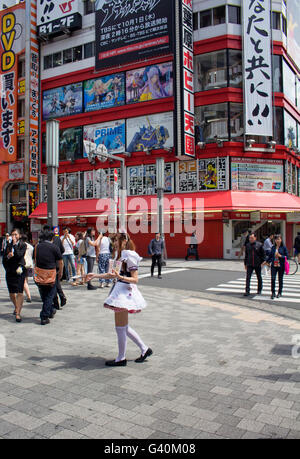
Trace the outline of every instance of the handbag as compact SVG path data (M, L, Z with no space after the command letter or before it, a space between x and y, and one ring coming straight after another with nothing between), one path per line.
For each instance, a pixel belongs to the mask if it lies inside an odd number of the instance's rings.
M57 271L56 273L56 268L52 269L45 269L39 268L35 266L33 272L33 276L35 283L39 286L45 286L52 287L55 285L56 281L56 277ZM35 264L36 266L36 253L37 247L35 250Z
M289 263L287 259L287 257L285 257L285 266L284 264L285 268L285 274L288 275L289 273L290 268Z

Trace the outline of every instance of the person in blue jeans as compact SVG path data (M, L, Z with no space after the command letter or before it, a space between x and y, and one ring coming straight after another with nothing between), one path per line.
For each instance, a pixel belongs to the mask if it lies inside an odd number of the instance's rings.
M76 243L74 236L71 234L71 230L69 228L65 227L63 229L63 236L61 236L61 241L64 249L63 258L65 269L66 280L68 281L70 280L69 269L69 263L71 267L72 277L74 279L76 275L75 262L75 258L73 249Z
M271 299L275 299L275 288L277 273L279 280L279 287L277 297L278 298L282 297L283 287L283 280L285 269L285 259L288 259L288 251L286 247L283 243L281 235L276 235L274 239L275 243L271 250L271 252L266 262L271 266Z

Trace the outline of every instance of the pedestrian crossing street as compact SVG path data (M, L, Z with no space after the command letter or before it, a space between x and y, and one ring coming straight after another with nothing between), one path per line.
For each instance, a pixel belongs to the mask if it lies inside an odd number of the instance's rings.
M283 294L281 298L270 299L271 293L271 275L263 276L263 289L261 295L257 295L257 279L254 273L251 279L250 292L251 298L261 301L271 301L289 303L300 303L300 275L288 276L284 276L283 285ZM208 288L206 291L228 294L237 294L242 296L245 291L246 277L240 277L240 278L220 284L215 287ZM278 291L278 276L276 282L275 295Z

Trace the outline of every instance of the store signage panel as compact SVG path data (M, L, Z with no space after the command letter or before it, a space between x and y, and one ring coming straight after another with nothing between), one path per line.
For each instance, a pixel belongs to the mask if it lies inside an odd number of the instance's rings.
M80 12L80 4L79 0L69 0L71 1L59 0L48 1L42 0L38 0L37 5L37 18L38 34L39 36L44 35L48 36L53 35L59 35L64 33L64 29L75 30L82 28L82 18Z
M84 130L83 137L85 141L89 141L97 145L105 145L107 149L109 154L117 154L125 152L125 133L126 127L125 120L119 120L115 121L110 121L106 123L102 123L97 125L92 125L84 126ZM84 141L84 151L83 157L87 157L89 152L86 149L86 145Z
M73 115L82 112L82 82L65 86L51 89L43 92L43 119L46 120L53 118Z
M171 61L170 63L158 64L133 70L126 72L126 101L128 104L160 99L173 96L173 87L174 83L173 78L173 64Z
M151 58L158 55L164 55L173 53L174 16L174 0L97 0L95 5L96 9L96 54L95 65L96 71L102 70L103 68L112 67L137 61L143 59Z
M244 98L244 108L245 112L244 121L244 130L246 135L273 136L272 84L272 67L271 44L270 0L261 1L257 0L244 0L242 3L243 19L243 46Z
M156 149L164 149L173 148L174 144L173 139L173 112L167 112L163 113L135 118L127 119L127 152L146 151L150 151Z
M125 104L125 76L123 73L119 73L91 80L84 81L84 111L86 112L114 107Z
M284 192L284 173L282 161L278 160L257 159L245 158L232 158L231 165L231 182L233 191L261 191Z
M9 164L9 180L22 180L24 177L24 166L23 162L19 162L17 163L13 163Z

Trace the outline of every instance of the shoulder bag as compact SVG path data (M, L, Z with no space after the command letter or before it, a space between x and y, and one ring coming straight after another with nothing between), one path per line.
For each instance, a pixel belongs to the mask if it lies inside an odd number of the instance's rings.
M52 269L46 269L38 268L36 265L36 254L37 248L36 246L35 253L35 265L33 273L33 277L35 282L38 286L45 286L52 287L55 285L56 281L56 277L57 271L56 273L56 268Z

